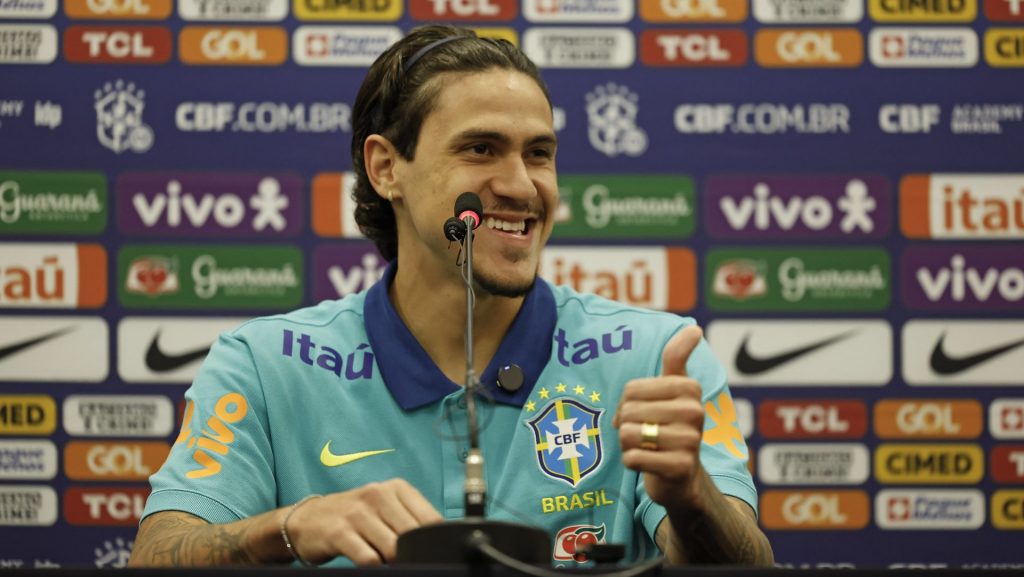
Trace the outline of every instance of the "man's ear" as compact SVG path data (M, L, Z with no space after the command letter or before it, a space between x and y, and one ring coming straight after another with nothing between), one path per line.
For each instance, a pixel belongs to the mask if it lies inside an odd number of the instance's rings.
M366 138L363 145L364 165L369 181L380 196L391 201L400 196L400 192L395 190L396 179L395 168L398 158L398 152L394 145L386 138L378 134L372 134Z

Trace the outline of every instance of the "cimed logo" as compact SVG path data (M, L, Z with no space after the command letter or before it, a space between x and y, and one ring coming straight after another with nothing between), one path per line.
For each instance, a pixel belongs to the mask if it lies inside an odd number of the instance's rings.
M143 114L145 106L144 91L135 87L134 83L127 83L119 79L112 83L108 82L94 93L97 119L97 138L102 145L118 154L129 150L139 153L145 153L152 147L154 140L153 130L143 122Z
M647 133L637 125L638 107L639 96L626 87L611 82L594 89L585 96L588 121L588 135L590 143L595 149L609 157L614 157L623 154L634 157L642 155L646 151L648 144Z

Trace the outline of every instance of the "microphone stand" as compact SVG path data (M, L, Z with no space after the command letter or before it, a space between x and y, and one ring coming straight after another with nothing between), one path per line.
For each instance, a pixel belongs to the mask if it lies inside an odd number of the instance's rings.
M473 310L475 301L472 272L474 225L470 216L463 221L466 226L462 245L464 256L462 273L466 288L466 308L465 349L467 362L464 392L469 432L469 448L466 463L465 486L465 518L417 528L399 536L397 544L396 564L465 564L480 565L488 563L493 557L483 551L494 551L525 564L550 566L553 550L552 542L548 534L537 527L485 519L486 499L486 486L483 456L479 446L479 431L475 401L477 381L475 376L473 350Z

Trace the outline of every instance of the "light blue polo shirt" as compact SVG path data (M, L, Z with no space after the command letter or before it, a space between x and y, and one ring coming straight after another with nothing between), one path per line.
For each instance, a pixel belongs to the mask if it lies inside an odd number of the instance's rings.
M397 268L392 264L383 280L365 292L286 314L254 319L219 338L187 393L185 422L165 464L151 479L152 489L143 516L167 509L189 512L214 524L235 521L295 502L307 495L342 491L401 476L415 486L446 519L463 518L464 461L468 447L464 393L436 367L398 316L386 293ZM484 390L477 404L489 497L487 517L539 526L552 535L554 565L575 566L571 553L578 540L626 544L628 561L657 556L653 536L666 511L647 497L640 475L622 466L617 430L611 424L623 386L631 379L660 374L662 349L671 336L694 319L634 308L538 280L486 370L479 376ZM701 383L707 414L700 461L721 492L740 498L756 510L756 494L746 464L748 452L739 429L724 370L703 340L688 361L687 373ZM513 363L522 368L526 382L517 392L507 392L496 385L499 367ZM379 452L351 460L352 453ZM351 565L341 557L330 565Z

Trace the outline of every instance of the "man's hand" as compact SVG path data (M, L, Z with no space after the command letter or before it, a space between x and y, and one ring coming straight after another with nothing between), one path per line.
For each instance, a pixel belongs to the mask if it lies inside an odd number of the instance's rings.
M626 384L613 424L619 431L623 462L626 467L643 473L646 490L652 500L670 509L681 507L694 507L699 496L697 482L702 470L699 458L704 419L700 383L686 375L686 363L703 336L698 326L690 326L675 334L665 346L662 356L662 375L655 377L636 379ZM658 425L657 450L642 448L642 427L644 423Z
M420 526L441 522L443 518L417 489L403 479L393 479L385 482L369 484L349 491L327 495L300 506L288 520L288 533L296 552L304 559L315 564L324 563L340 555L346 556L357 565L378 565L391 562L395 559L398 536Z
M133 567L195 567L292 563L294 559L285 547L280 530L282 521L291 512L287 520L287 529L291 543L298 555L310 563L321 564L339 556L346 556L358 565L378 565L394 561L398 536L414 528L442 521L442 517L418 490L404 480L394 479L310 500L295 509L290 505L232 523L211 524L198 517L179 511L164 511L148 516L141 524L129 564Z

